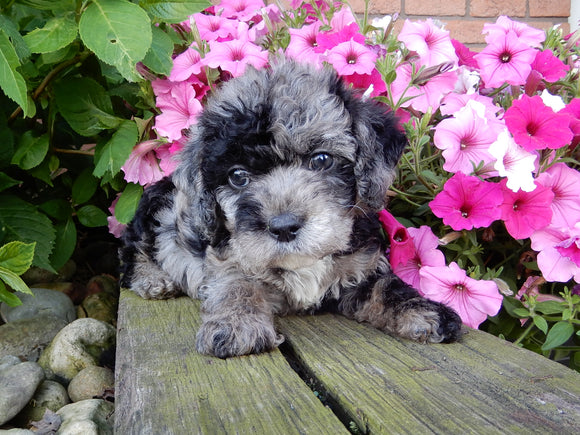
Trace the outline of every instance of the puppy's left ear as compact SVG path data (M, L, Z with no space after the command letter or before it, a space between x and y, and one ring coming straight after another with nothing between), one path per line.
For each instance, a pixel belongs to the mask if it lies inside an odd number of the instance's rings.
M353 120L352 128L358 147L356 161L354 170L357 181L358 200L364 203L372 210L379 210L385 207L387 191L392 182L395 175L395 168L407 142L406 136L398 126L396 118L385 106L373 101L363 101L355 97L347 106Z

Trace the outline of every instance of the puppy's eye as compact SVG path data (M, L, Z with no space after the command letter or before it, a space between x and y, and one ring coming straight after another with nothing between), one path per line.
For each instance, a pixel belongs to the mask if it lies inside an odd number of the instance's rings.
M235 188L242 188L247 186L250 182L251 178L251 174L246 170L239 168L230 170L228 176L228 180L230 185Z
M318 153L311 156L309 164L309 168L312 170L319 171L326 170L332 167L334 160L332 156L326 153Z

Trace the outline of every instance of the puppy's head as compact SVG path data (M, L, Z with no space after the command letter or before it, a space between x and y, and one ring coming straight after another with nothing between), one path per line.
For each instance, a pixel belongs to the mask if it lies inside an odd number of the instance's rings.
M353 220L358 213L376 212L384 207L388 188L393 176L395 166L406 143L404 135L398 130L392 117L385 109L370 101L363 101L345 87L335 73L329 70L317 70L300 64L283 62L267 70L250 70L244 76L228 81L214 94L193 130L191 140L182 152L182 160L173 178L184 203L183 214L192 213L191 219L217 249L227 246L228 254L236 257L250 268L300 268L328 255L348 249Z

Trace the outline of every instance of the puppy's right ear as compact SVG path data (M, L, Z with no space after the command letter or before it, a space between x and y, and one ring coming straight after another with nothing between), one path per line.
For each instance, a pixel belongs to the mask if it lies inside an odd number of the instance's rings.
M201 167L203 146L194 126L189 132L190 138L180 155L180 161L172 176L173 182L177 188L176 201L176 211L178 215L178 223L190 231L194 229L208 242L212 241L217 229L216 199L214 193L204 184Z

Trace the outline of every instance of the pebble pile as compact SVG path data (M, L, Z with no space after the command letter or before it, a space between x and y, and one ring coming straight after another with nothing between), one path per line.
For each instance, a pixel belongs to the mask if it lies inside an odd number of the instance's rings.
M0 304L0 433L13 434L53 433L61 435L73 434L100 435L113 433L114 409L114 353L116 334L116 315L119 291L117 280L109 275L99 275L90 279L86 285L73 284L62 280L42 283L32 272L26 279L35 296L19 294L22 305L15 307Z

